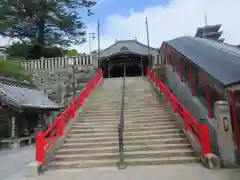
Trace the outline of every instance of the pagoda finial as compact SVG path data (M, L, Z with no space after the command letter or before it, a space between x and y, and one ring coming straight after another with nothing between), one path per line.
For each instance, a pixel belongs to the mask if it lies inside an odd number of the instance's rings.
M207 17L207 12L205 10L204 16L205 26L209 25L208 24Z

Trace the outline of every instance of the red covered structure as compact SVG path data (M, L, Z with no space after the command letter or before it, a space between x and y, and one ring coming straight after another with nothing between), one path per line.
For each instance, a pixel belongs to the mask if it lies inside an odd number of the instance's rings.
M240 50L236 47L225 44L212 40L194 37L180 37L170 41L164 42L160 48L163 62L166 66L165 67L166 84L171 91L175 94L182 104L187 106L186 108L194 115L199 122L205 122L211 125L214 120L213 106L216 101L227 101L231 108L231 114L235 137L235 141L238 153L240 150L240 93ZM186 86L185 90L180 82L184 82ZM178 74L178 78L173 75ZM206 114L203 109L206 108Z

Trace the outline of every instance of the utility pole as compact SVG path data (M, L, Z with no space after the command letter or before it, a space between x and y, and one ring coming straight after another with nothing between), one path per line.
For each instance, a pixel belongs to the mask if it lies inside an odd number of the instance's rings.
M98 20L97 30L98 36L98 46L97 55L98 53L97 59L98 63L98 67L100 67L99 57L100 53L100 21Z
M91 47L92 43L91 43L94 38L95 40L95 33L92 32L87 34L89 34L89 53L91 56L92 52L92 45Z
M91 55L92 50L91 47L91 41L92 35L93 34L89 33L89 54Z
M72 78L73 83L72 81L73 92L73 96L74 100L76 97L76 84L75 80L76 82L75 75L75 70L76 64L76 60L74 57L72 67L72 74L73 78L72 76L73 80Z
M152 66L150 52L149 38L148 22L148 18L146 16L146 26L147 40L148 52L149 66L151 67Z
M207 12L205 10L204 17L204 24L205 22L204 31L203 37L205 37L206 32L206 28L208 24L207 19Z

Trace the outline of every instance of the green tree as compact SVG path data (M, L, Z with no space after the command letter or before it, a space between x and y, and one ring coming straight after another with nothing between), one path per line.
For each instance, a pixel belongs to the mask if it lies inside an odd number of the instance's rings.
M71 44L80 44L85 42L85 26L82 20L80 12L86 11L88 16L92 15L91 8L97 3L90 0L0 0L0 35L16 38L22 40L29 39L32 43L42 47L47 44L49 45L55 44L67 46Z
M71 49L73 50L70 50L67 52L67 56L71 57L74 56L78 56L78 51L75 49Z
M15 42L6 48L6 52L9 56L10 60L12 57L16 57L27 58L30 51L32 47L29 45L25 43L19 42Z
M65 55L64 49L63 49L59 47L50 46L44 47L42 52L40 55L37 48L35 48L37 47L28 43L30 42L27 42L23 43L19 41L12 44L6 48L6 52L9 56L9 59L18 60L19 58L22 59L37 59L41 57L50 58L56 57L60 57Z
M11 78L13 78L17 80L24 81L24 80L30 82L32 82L32 76L29 72L22 68L17 64L10 61L2 60L0 60L0 76Z

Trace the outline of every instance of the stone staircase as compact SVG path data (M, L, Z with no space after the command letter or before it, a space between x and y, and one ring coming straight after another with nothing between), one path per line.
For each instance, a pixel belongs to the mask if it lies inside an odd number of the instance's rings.
M114 168L119 160L118 153L118 127L120 116L120 106L122 94L122 90L123 78L116 78L114 79L105 79L100 86L95 89L86 102L84 106L84 112L77 115L76 120L69 133L61 149L57 153L54 160L50 165L50 168L58 169L73 168L79 168L113 166Z
M141 77L126 78L125 105L124 119L125 125L124 140L125 160L128 165L148 165L171 164L185 164L199 162L195 156L191 146L172 118L171 113L166 111L164 104L161 104L153 87L147 80ZM51 163L50 168L60 169L69 168L104 167L110 166L116 167L116 163L119 162L118 149L118 127L120 116L120 108L122 84L123 80L120 78L105 79L101 85L91 95L85 104L84 113L79 114L61 149L57 153L53 162Z
M145 79L141 77L134 77L132 78L126 78L125 103L124 119L125 125L124 138L125 160L128 165L151 165L174 164L182 164L198 162L198 158L196 158L193 150L190 144L178 127L172 117L171 113L166 111L166 108L159 100L153 86Z

